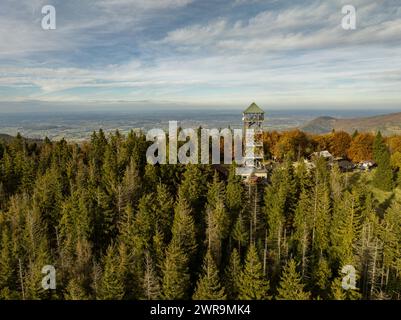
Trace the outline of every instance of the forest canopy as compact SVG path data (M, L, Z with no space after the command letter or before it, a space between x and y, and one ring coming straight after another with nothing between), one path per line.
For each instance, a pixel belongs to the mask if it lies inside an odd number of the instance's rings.
M118 131L107 136L101 129L83 143L56 141L29 142L19 135L10 141L0 143L0 299L301 299L401 299L401 192L397 176L401 163L401 136L383 137L379 134L355 133L352 137L343 131L321 136L311 136L299 131L264 133L264 144L267 157L276 159L265 184L247 187L235 173L235 165L227 166L223 171L212 165L151 165L146 163L146 150L149 145L143 134L121 135ZM347 158L353 161L375 160L379 166L372 172L341 172L338 166L329 167L324 158L313 158L313 167L307 168L302 160L296 167L293 163L321 150L329 150L334 156ZM56 290L44 290L41 285L44 265L53 265L58 273ZM352 264L357 272L356 290L343 290L341 268Z

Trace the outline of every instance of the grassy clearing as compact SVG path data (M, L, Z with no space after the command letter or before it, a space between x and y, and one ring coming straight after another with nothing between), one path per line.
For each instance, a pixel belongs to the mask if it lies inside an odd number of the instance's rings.
M375 169L371 171L364 172L356 171L351 173L347 173L346 179L347 179L350 185L359 182L363 179L366 184L373 195L374 199L377 204L379 214L384 214L384 211L390 206L393 201L401 201L401 187L394 188L392 192L386 192L377 188L373 186L373 178L375 173Z

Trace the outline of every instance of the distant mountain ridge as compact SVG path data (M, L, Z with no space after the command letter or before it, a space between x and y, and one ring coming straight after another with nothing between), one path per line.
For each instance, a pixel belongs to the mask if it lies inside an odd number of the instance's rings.
M356 129L360 132L375 132L380 131L385 135L401 134L401 112L395 113L374 116L354 118L347 118L319 117L309 122L300 128L302 130L306 132L318 134L330 133L333 129L337 131L344 131L352 134Z

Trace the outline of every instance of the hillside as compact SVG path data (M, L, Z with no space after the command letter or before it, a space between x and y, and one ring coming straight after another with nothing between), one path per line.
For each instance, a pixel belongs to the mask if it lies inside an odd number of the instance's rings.
M8 142L12 141L15 137L7 134L4 134L0 133L0 141ZM43 141L39 139L23 138L23 139L29 143L40 143Z
M1 134L0 132L0 140L8 142L9 141L13 139L13 137L9 135L5 134Z
M342 130L352 134L356 129L360 132L377 132L379 129L384 135L401 134L401 112L397 113L382 115L369 117L357 118L339 119L331 117L319 117L309 122L301 128L304 131L318 134L331 132L334 129L338 131Z

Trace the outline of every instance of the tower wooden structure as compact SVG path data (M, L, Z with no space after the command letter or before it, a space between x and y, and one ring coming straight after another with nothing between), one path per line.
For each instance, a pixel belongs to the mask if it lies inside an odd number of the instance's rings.
M251 167L261 170L264 156L263 143L263 131L264 111L258 106L253 102L243 113L243 121L244 131L246 135L245 142L245 166L251 168Z

